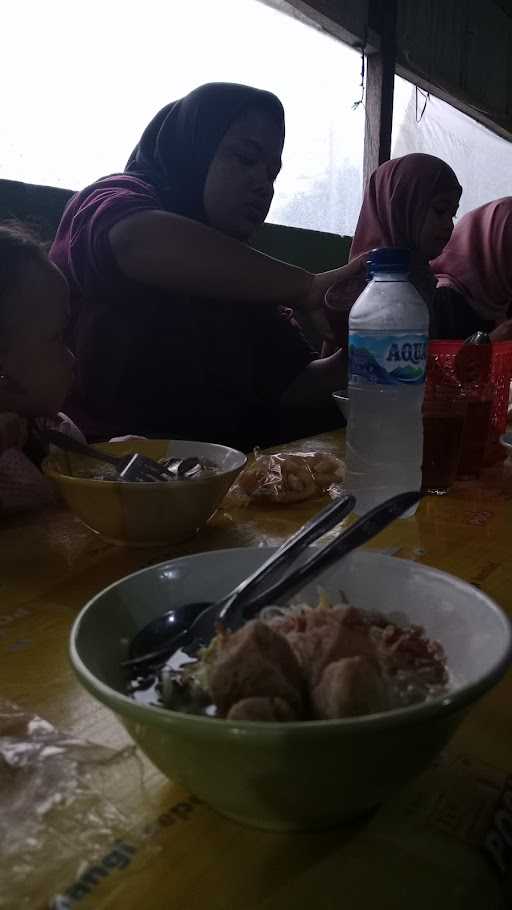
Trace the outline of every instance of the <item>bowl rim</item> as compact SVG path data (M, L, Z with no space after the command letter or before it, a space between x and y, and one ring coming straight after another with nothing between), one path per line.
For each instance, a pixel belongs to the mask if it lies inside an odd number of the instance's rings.
M86 689L107 707L135 721L142 721L151 726L174 725L176 721L192 730L213 736L224 730L226 735L247 737L305 735L312 732L328 736L335 730L340 731L364 733L422 722L427 719L455 713L475 701L501 679L512 663L512 622L502 608L483 592L463 579L419 562L368 550L355 551L374 558L376 562L395 560L418 567L432 577L448 580L458 587L467 588L492 611L502 624L505 637L503 655L480 679L460 687L453 692L415 705L357 717L328 720L293 721L282 724L269 721L234 721L222 720L222 725L217 718L174 711L163 707L142 704L102 682L90 671L78 653L77 640L84 617L96 601L123 582L170 565L175 562L192 560L207 554L218 556L250 550L261 553L277 549L270 547L240 547L206 551L163 561L124 576L106 587L87 602L73 622L69 642L69 655L74 671Z
M63 473L48 466L51 453L43 459L42 468L44 475L56 481L63 481L72 485L80 485L85 486L102 484L102 488L110 489L117 488L145 491L149 489L156 491L176 489L174 485L166 481L141 482L113 480L102 480L98 478L86 477L81 477ZM148 439L143 441L170 443L178 442L193 445L206 445L239 456L240 464L221 470L201 478L180 479L179 489L190 486L196 487L208 484L215 478L225 477L234 472L243 470L247 463L248 457L245 453L231 447L215 443L207 443L193 440L167 439L161 437ZM106 441L94 444L100 451L102 446L126 446L128 441L122 440Z

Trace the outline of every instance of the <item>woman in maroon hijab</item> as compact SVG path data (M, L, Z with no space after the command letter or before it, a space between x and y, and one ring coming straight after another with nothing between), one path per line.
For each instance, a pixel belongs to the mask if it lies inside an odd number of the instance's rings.
M509 318L512 305L512 197L508 196L485 204L465 215L457 224L450 240L442 254L431 263L438 280L435 301L442 327L441 337L456 339L466 338L480 330L491 334L494 340L509 340L512 336L512 322Z
M253 251L248 241L265 218L272 202L274 182L280 170L284 135L284 113L280 101L273 94L240 85L216 83L201 87L161 110L148 126L122 174L102 178L72 198L65 212L50 255L69 280L73 299L72 346L77 356L77 386L71 410L90 437L129 433L195 438L230 443L246 449L329 428L334 415L328 410L329 392L340 385L343 355L318 361L285 310L296 309L320 316L325 291L343 271L314 275ZM349 273L358 271L360 263L346 267Z
M453 232L453 219L457 210L462 190L451 167L437 157L418 153L414 153L383 163L371 175L364 197L350 253L351 261L374 248L383 247L400 247L411 251L410 279L425 300L431 311L431 334L436 335L432 305L436 283L428 261L440 254ZM327 295L327 311L339 338L346 334L349 308L365 287L360 277L348 279L341 280Z

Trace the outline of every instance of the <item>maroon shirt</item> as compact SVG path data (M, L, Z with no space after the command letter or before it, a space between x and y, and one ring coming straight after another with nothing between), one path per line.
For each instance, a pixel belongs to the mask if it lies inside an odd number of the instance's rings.
M286 418L278 405L283 391L315 356L300 333L278 307L263 305L240 305L170 293L126 279L116 264L108 236L112 226L134 213L164 208L153 186L136 177L124 174L105 177L73 197L65 211L50 254L69 281L72 299L71 343L78 360L77 388L67 408L87 434L95 438L126 433L199 439L230 443L246 449L255 444L268 444L286 436L281 425Z

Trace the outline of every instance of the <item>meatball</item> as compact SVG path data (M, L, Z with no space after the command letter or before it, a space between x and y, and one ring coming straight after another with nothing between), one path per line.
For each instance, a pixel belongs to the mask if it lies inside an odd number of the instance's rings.
M342 659L327 665L317 686L313 689L311 698L315 717L322 719L335 719L381 712L389 708L389 700L387 688L377 665L367 657L359 656Z
M248 623L232 635L227 635L212 664L209 673L209 689L214 702L222 714L227 714L237 702L255 697L282 699L300 716L304 701L304 679L298 660L286 639L263 622L256 620Z
M287 702L280 698L258 697L253 697L244 699L236 703L229 711L227 715L228 720L256 721L275 722L284 722L298 719L296 714Z
M272 620L271 625L277 631L286 636L300 663L311 687L318 684L325 669L328 665L341 659L362 655L372 658L376 657L376 648L370 634L370 628L360 612L350 607L343 608L306 608L302 614Z

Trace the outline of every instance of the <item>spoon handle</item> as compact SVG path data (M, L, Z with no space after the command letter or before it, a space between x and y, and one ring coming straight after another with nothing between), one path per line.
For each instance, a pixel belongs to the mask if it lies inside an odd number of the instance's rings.
M225 614L239 608L254 587L286 562L295 558L309 545L337 524L354 508L355 500L352 495L344 495L318 513L289 538L283 545L250 576L242 581L237 587L221 600L211 605L199 614L191 626L162 647L137 657L129 658L121 665L126 668L132 668L165 659L180 647L191 647L191 642L196 646L206 642L214 635L217 624L223 621Z
M400 494L385 501L370 511L334 540L315 553L302 565L293 569L272 586L252 600L240 611L235 609L232 614L226 618L225 623L228 628L233 628L258 614L264 606L275 603L286 593L287 597L302 588L320 572L335 562L340 560L351 551L365 544L379 533L388 525L418 502L422 495L419 491Z
M294 534L261 566L251 575L245 579L222 601L216 604L217 614L216 621L222 623L226 614L242 603L253 588L282 566L284 562L289 562L300 554L308 546L336 525L348 514L352 511L355 505L355 498L350 495L344 495L327 506L306 523ZM196 622L201 622L201 615Z
M118 466L120 459L115 456L101 452L88 445L81 442L68 435L56 430L46 429L40 432L42 437L45 441L53 444L59 448L79 454L85 455L91 458L95 459Z

